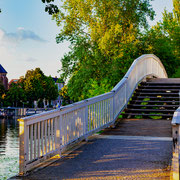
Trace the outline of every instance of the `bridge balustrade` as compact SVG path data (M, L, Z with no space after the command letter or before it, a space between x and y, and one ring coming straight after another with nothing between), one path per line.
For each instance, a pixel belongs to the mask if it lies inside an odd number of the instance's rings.
M20 146L19 169L19 174L22 175L26 174L26 172L48 159L58 154L61 156L61 153L65 151L69 146L76 142L80 141L97 132L113 124L123 110L126 106L134 91L140 82L148 76L152 76L162 78L167 78L167 74L160 60L154 55L143 55L135 60L122 80L113 88L111 92L107 93L75 103L62 107L58 109L27 117L19 119L20 129Z

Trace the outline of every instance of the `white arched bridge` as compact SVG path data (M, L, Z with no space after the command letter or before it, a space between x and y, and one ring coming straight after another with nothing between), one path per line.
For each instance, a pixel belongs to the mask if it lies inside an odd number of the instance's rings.
M135 60L122 80L110 92L88 99L62 107L62 108L19 119L20 127L20 148L19 175L24 179L73 179L77 178L86 179L144 179L151 179L155 178L168 179L172 176L174 179L178 178L179 166L179 131L180 116L179 101L180 79L169 79L165 69L159 58L154 55L143 55ZM171 134L171 122L172 118L173 130L173 137ZM174 152L175 160L171 161L172 152ZM47 167L36 172L32 170L41 168L47 166ZM171 175L170 171L176 172Z

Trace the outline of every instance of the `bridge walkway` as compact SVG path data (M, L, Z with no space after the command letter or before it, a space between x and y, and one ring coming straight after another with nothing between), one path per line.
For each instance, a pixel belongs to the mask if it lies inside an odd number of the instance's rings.
M113 129L109 128L105 129L101 134L90 137L88 142L84 144L65 157L38 171L32 173L25 177L21 177L20 179L34 180L43 179L114 179L160 179L170 179L170 169L172 152L171 127L171 121L166 120L138 119L121 119Z

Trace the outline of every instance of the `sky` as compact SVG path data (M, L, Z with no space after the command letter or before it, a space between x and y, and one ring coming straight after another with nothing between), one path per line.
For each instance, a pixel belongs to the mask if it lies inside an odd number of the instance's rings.
M55 77L55 76L59 77L59 73L57 72L61 67L60 59L64 56L63 55L69 51L69 44L68 42L57 44L55 38L59 31L59 27L57 27L56 22L52 20L50 15L44 11L45 5L39 0L0 0L0 7L2 11L0 15L0 63L5 69L8 73L7 76L9 80L13 79L17 79L21 76L24 76L27 70L35 69L37 67L41 68L45 75ZM151 3L156 13L155 21L149 23L151 26L156 24L156 22L162 19L162 13L165 7L168 11L172 11L173 7L172 0L155 0ZM55 0L58 2L61 0Z

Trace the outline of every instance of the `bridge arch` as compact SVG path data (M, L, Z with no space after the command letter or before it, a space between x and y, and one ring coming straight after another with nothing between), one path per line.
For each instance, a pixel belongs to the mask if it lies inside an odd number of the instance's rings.
M167 73L162 63L158 57L152 54L145 54L134 60L134 61L127 72L123 78L112 90L115 94L115 98L114 96L116 106L114 115L116 120L118 116L122 111L131 97L134 91L140 82L148 77L167 78L168 78ZM123 97L123 98L120 102L119 96ZM123 89L124 87L124 91Z
M91 135L109 126L114 123L118 116L125 108L134 91L140 82L147 77L152 76L162 78L167 78L167 74L165 69L159 58L151 54L141 56L135 60L124 77L112 90L112 91L101 95L62 107L60 109L54 110L31 116L19 119L20 125L20 169L19 174L24 175L25 173L39 164L55 155L60 154L64 151L70 146L74 143L86 138Z

